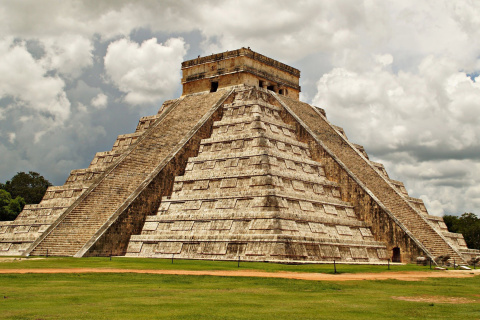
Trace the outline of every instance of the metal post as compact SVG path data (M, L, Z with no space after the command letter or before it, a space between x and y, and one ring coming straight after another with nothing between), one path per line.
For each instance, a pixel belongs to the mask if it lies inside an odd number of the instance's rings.
M46 258L47 257L48 259L49 252L47 248Z
M388 259L388 270L390 270L390 259Z
M456 262L454 258L454 264L453 265L455 271L456 268Z
M237 268L241 267L240 266L240 256L238 256Z
M171 262L173 265L174 258L174 254L172 254Z
M336 269L336 262L337 261L333 260L334 264L334 274L338 273L337 272Z
M432 260L430 257L429 260L430 269L432 269Z

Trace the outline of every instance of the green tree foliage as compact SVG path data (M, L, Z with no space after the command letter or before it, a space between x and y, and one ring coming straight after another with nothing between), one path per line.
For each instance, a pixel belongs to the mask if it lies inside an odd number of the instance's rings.
M42 199L48 187L52 185L49 181L39 174L40 173L30 171L28 174L24 172L18 172L12 179L8 181L3 185L3 189L9 192L12 198L16 198L18 196L22 197L25 200L26 204L38 204Z
M6 190L0 189L0 221L7 221L14 220L22 210L25 204L24 199L18 195L14 200L11 196Z
M451 215L447 215L443 217L449 231L463 234L468 247L472 249L480 249L480 219L473 213L463 213L460 217Z

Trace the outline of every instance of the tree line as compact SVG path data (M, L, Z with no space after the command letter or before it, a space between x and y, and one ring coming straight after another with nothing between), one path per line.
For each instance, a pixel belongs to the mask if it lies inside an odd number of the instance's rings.
M443 218L445 223L447 227L450 232L460 233L463 235L468 247L471 249L480 249L480 218L473 213L465 213L460 216L446 215Z
M29 173L22 172L18 172L12 179L0 184L0 221L7 221L14 220L23 209L26 204L38 204L42 199L48 187L52 185L50 182L37 172L30 171Z

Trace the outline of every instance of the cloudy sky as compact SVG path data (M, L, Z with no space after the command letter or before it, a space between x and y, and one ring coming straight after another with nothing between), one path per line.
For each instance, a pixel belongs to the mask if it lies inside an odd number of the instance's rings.
M19 171L37 171L58 186L63 184L71 169L86 168L96 152L110 149L117 135L133 132L140 116L155 114L163 101L181 95L180 62L198 56L250 46L253 50L301 69L302 100L325 109L331 122L344 128L350 140L364 146L373 160L384 163L390 176L404 182L410 195L424 199L430 213L437 215L470 212L480 213L480 83L480 2L476 0L359 0L265 1L253 0L231 1L96 1L4 0L0 4L0 181L4 182Z

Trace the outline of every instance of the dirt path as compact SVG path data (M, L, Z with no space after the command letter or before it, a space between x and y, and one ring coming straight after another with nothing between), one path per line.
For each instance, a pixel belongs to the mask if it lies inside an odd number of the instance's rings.
M66 268L64 269L0 269L0 274L55 273L127 273L150 274L181 275L198 275L240 277L254 277L277 278L305 280L320 281L344 281L367 280L380 280L393 279L407 281L418 281L430 278L463 278L472 277L480 275L480 269L468 271L458 270L453 270L433 272L390 272L378 273L334 274L290 272L266 272L251 270L228 271L218 270L204 270L200 271L188 270L146 270L124 269L107 269L85 268Z

